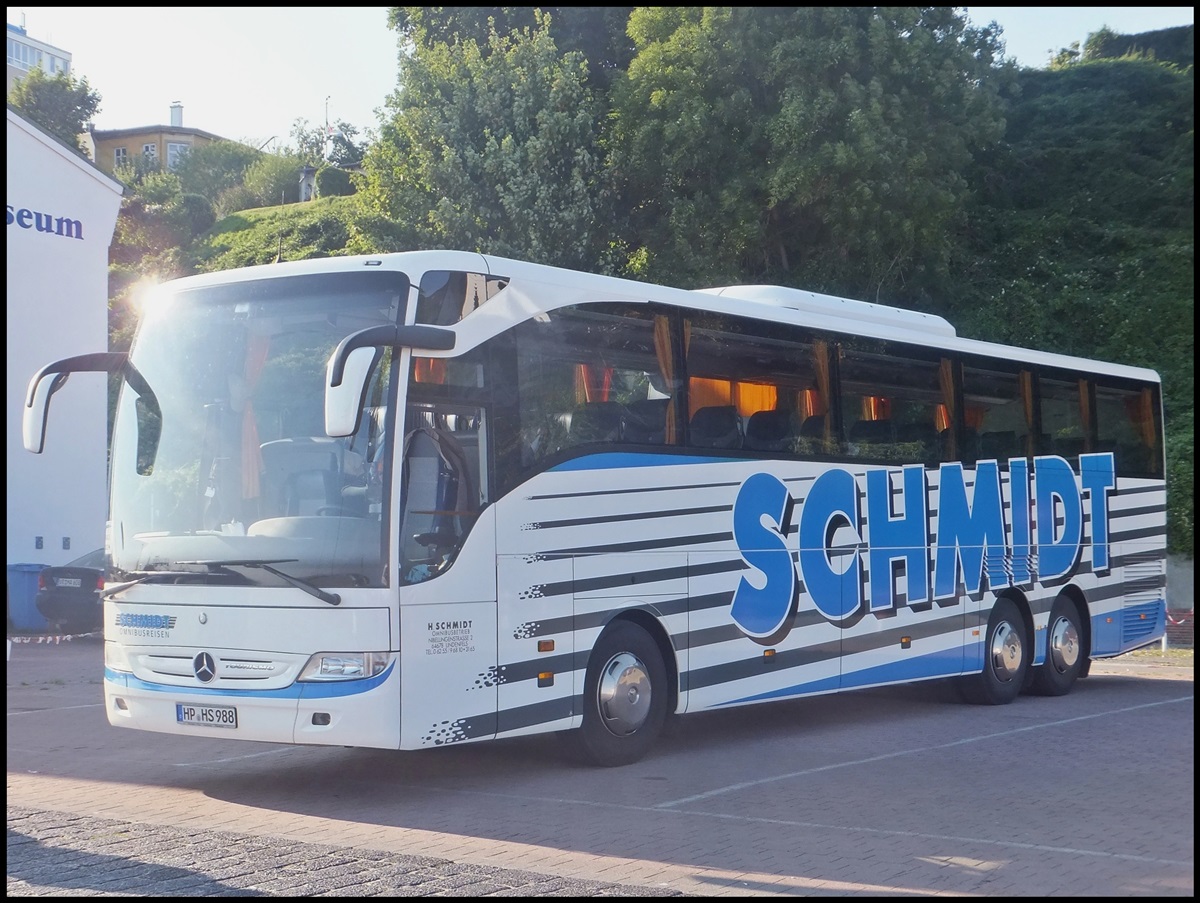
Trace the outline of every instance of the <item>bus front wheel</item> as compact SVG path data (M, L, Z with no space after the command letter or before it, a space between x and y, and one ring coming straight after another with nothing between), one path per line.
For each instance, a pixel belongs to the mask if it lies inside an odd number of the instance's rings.
M608 767L630 764L642 758L649 750L661 732L665 720L668 694L666 669L658 646L644 629L629 621L618 621L603 631L590 655L583 696L583 720L580 728L564 732L562 736L571 758L586 764Z
M1025 624L1017 605L1009 599L1001 598L996 601L990 614L984 646L984 661L982 672L960 678L960 685L964 698L970 703L984 705L1001 705L1010 703L1020 694L1029 668L1030 650Z
M1047 657L1044 664L1034 669L1031 687L1031 693L1044 696L1062 696L1069 692L1082 671L1084 655L1079 613L1074 604L1066 597L1060 595L1054 602L1049 619Z

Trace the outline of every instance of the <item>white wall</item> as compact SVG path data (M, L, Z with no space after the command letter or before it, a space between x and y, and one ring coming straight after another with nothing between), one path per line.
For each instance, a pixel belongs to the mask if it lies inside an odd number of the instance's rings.
M121 196L120 185L8 109L7 134L7 352L8 382L6 416L7 468L7 563L62 564L102 545L107 514L106 375L97 373L75 374L53 398L43 455L32 455L22 445L21 414L29 379L43 364L70 355L107 350L107 262ZM43 549L35 548L37 536L43 537ZM63 550L64 536L70 539L70 550Z
M1167 608L1172 611L1187 610L1194 610L1194 559L1189 559L1182 556L1174 555L1167 558Z

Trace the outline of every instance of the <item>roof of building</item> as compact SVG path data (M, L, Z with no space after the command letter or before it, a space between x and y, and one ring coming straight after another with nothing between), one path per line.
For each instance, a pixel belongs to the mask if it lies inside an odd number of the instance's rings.
M36 138L49 148L119 194L123 193L124 189L121 183L99 169L92 160L77 147L72 146L25 117L20 110L8 104L7 108L9 121Z
M160 125L148 125L137 127L105 130L93 129L91 133L94 140L105 140L140 135L152 132L183 136L199 136L214 141L230 140L215 134L199 129L182 126Z

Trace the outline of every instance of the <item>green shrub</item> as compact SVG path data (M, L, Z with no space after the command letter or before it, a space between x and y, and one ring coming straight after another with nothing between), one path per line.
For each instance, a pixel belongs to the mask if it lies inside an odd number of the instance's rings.
M346 196L353 194L355 190L349 174L344 170L334 166L324 166L317 171L316 178L317 197Z

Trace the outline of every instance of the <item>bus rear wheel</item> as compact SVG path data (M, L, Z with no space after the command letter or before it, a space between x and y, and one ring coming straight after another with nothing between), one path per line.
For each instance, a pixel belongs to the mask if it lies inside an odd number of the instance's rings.
M1067 694L1082 671L1084 655L1079 614L1074 604L1066 597L1060 595L1053 604L1049 620L1047 657L1044 664L1034 669L1031 687L1031 693L1044 696L1061 696Z
M981 673L960 677L960 688L965 699L970 703L982 705L1001 705L1010 703L1019 695L1025 682L1029 665L1029 644L1024 621L1016 604L1007 598L996 600L989 618L984 647L984 661Z
M644 629L629 621L620 621L603 630L591 654L585 681L582 726L562 734L569 757L586 764L608 767L630 764L643 758L660 734L665 720L668 694L666 669L658 646Z

